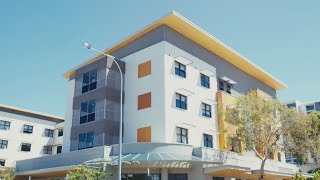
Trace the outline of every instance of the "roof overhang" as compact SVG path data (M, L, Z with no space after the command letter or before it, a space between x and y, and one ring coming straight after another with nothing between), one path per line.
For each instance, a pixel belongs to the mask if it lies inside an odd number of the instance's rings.
M166 25L193 41L235 66L250 75L272 88L278 90L286 89L288 87L285 84L253 63L245 57L241 55L237 52L208 33L185 18L179 14L174 11L154 22L150 25L144 28L136 33L110 48L105 51L105 53L110 54L125 46L158 27L162 25ZM103 57L103 55L98 55L93 58L83 63L64 74L64 78L70 78L75 72L79 68Z

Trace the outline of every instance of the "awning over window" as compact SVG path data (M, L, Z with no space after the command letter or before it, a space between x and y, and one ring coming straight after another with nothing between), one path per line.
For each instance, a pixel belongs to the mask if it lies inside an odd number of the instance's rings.
M180 89L176 89L175 92L179 94L181 94L185 96L189 96L194 94L194 92L188 90L183 88L178 88Z
M211 76L215 76L216 73L210 70L205 68L206 69L201 70L200 73L210 77Z
M226 82L227 82L232 85L236 85L238 83L224 76L221 78L220 79L222 80Z
M179 56L174 59L174 60L180 63L186 65L190 65L188 64L194 63L192 61L182 56Z

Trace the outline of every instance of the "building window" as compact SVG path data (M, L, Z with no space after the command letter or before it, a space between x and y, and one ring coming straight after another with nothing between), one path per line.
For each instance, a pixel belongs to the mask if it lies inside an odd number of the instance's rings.
M230 94L233 94L231 92L232 88L232 84L226 81L220 80L219 81L218 87L219 85L218 89L221 91L224 91Z
M23 128L23 132L25 133L32 134L33 132L33 126L28 125L24 125Z
M83 149L90 148L94 147L94 133L92 130L91 132L83 133L79 134L79 138L78 149Z
M5 166L5 162L7 162L3 159L0 159L0 166Z
M177 134L177 142L179 143L188 144L188 130L183 128L178 127L176 128Z
M206 147L213 148L213 140L212 135L204 134L203 134L204 142L204 147Z
M281 152L278 152L278 161L281 162Z
M58 129L58 137L64 136L63 135L63 129Z
M53 135L54 131L51 129L45 129L45 137L53 137Z
M210 88L210 78L207 76L203 74L201 74L201 86L208 88Z
M47 154L52 155L52 146L44 146L43 149L43 154Z
M32 151L31 150L31 144L27 143L22 143L21 147L21 151L28 152Z
M168 176L168 180L188 180L188 175L186 174L169 174Z
M186 111L187 107L187 97L183 95L176 93L176 107L178 108L185 109Z
M231 94L231 85L230 84L226 84L226 92L230 94Z
M228 142L229 144L229 151L234 152L240 153L241 151L241 145L240 141L236 138L230 138Z
M80 118L80 124L87 123L85 122L90 122L95 120L95 100L91 100L86 102L81 103Z
M224 91L225 90L224 87L224 82L220 80L219 83L219 89L220 91Z
M211 118L212 114L211 113L211 105L210 105L203 103L202 104L202 114L203 116Z
M296 103L290 103L292 104L287 104L287 107L290 108L296 108Z
M11 123L7 121L0 120L0 129L7 130L11 129L10 128Z
M57 146L57 154L63 153L62 152L62 146Z
M97 88L97 69L93 69L95 70L92 70L83 74L82 90L82 94L83 93L93 90Z
M175 74L181 77L186 78L186 66L176 61L175 62Z
M8 143L8 141L6 140L1 140L0 138L0 149L7 149Z
M315 109L314 104L310 105L307 105L306 107L306 111L313 111Z

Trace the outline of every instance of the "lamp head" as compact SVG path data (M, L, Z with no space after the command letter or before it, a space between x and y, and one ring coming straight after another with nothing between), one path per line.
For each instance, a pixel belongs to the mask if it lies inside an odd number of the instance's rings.
M91 48L90 44L86 43L82 43L84 44L82 46L87 49L90 49Z

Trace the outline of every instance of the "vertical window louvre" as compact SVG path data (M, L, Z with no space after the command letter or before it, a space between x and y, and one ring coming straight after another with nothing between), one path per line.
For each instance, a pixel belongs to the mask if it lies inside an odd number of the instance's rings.
M28 133L29 134L33 133L33 126L28 125L24 125L23 130L24 133Z
M179 143L188 144L188 130L183 128L178 127L176 128L177 134L177 142Z
M203 134L204 142L204 147L206 147L213 148L213 140L212 135L204 134Z
M92 70L83 74L82 90L82 94L83 93L93 90L97 88L97 69L93 69L95 70Z
M95 100L91 100L86 102L81 103L80 118L80 124L87 123L85 122L90 122L95 120Z
M211 118L212 116L211 109L211 105L207 105L209 104L202 103L202 114L203 116Z
M78 149L83 149L90 148L94 147L94 132L92 131L90 132L79 134L79 138Z
M208 88L210 88L210 78L207 76L203 74L201 74L201 86Z
M6 130L10 130L10 127L11 123L7 121L0 120L0 129Z
M175 62L175 74L181 77L186 78L186 66L176 61Z
M176 93L176 107L183 109L185 109L186 111L187 107L187 97L183 95Z
M30 152L31 150L31 144L27 143L22 143L21 147L21 151Z
M53 133L55 132L51 129L45 129L45 136L48 137L53 137Z
M0 149L7 149L8 145L8 141L6 140L1 140L0 138Z

